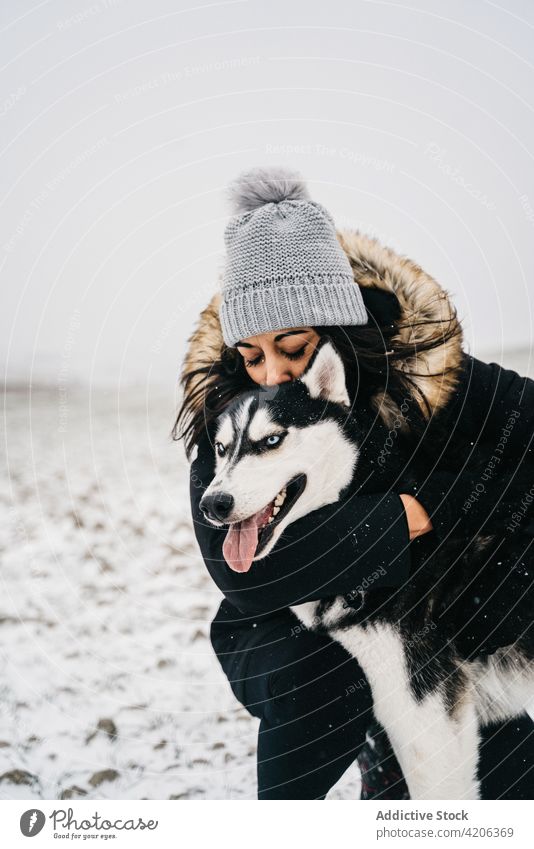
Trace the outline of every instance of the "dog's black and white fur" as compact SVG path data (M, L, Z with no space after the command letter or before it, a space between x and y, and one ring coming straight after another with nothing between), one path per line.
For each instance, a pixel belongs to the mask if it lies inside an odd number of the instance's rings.
M494 538L480 535L456 548L441 548L400 589L367 591L359 608L342 597L306 603L292 608L306 627L331 634L360 662L372 689L375 715L387 732L405 776L412 799L477 799L478 728L495 721L509 719L523 712L534 694L534 646L531 638L525 638L486 657L466 661L456 649L454 636L465 623L456 621L454 613L442 615L467 588L472 575L476 574ZM271 514L260 533L254 561L266 558L289 524L312 511L365 489L368 480L378 493L392 487L401 493L404 458L395 456L382 465L377 462L380 425L374 422L375 440L369 440L369 422L359 421L359 411L350 412L342 361L328 339L319 346L301 379L268 389L253 390L237 398L219 418L216 437L217 461L215 477L202 498L201 507L222 492L231 498L231 509L223 523L208 515L214 524L231 524L246 519L271 503Z

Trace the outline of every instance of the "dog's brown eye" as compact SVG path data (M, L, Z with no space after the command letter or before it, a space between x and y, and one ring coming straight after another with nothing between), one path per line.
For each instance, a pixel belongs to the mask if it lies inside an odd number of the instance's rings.
M224 456L226 452L225 446L222 443L218 442L215 445L216 451L219 457L220 456Z

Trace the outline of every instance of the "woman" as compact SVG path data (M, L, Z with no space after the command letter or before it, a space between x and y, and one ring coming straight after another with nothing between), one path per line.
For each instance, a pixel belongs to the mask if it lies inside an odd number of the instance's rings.
M527 551L534 535L531 503L519 514L532 473L534 382L470 356L462 350L462 328L445 291L416 265L357 232L337 231L328 210L311 200L298 175L282 170L259 169L243 174L230 188L235 212L225 231L227 254L221 293L213 297L190 340L182 376L185 398L174 427L175 438L184 438L191 465L191 501L195 533L208 570L225 596L211 627L211 641L236 697L260 721L257 770L259 799L321 799L357 757L364 772L363 798L401 798L407 794L403 778L382 730L374 728L370 691L359 665L337 642L305 630L288 607L306 601L349 593L371 574L380 575L374 585L399 586L452 531L473 535L516 513L522 520L507 534ZM284 545L243 573L225 561L222 551L226 531L207 524L198 505L214 474L214 422L231 398L255 384L272 387L302 375L320 337L326 333L332 338L345 364L347 387L356 414L360 404L370 405L391 433L387 450L411 449L424 455L428 472L413 490L364 495L346 505L331 505L297 520L284 531ZM507 560L499 587L477 587L465 619L472 624L458 639L460 649L470 658L514 641L525 626L525 597L532 579ZM482 798L533 798L534 724L527 715L485 731L481 742L479 771ZM475 467L488 457L483 485Z

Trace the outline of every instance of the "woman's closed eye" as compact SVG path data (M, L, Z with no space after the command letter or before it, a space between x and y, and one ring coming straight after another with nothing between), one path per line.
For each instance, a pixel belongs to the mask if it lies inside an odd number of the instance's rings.
M283 351L279 352L285 357L291 360L298 360L305 354L306 344L301 347L301 348L293 352ZM255 359L245 360L245 365L248 367L253 367L259 364L263 358L263 354L256 357Z

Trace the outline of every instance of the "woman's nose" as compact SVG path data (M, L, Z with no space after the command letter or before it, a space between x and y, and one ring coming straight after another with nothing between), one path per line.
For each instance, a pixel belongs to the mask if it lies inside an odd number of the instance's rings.
M266 376L265 385L270 386L281 384L281 383L291 381L293 376L287 372L284 368L280 368L275 366L276 367L267 368Z

